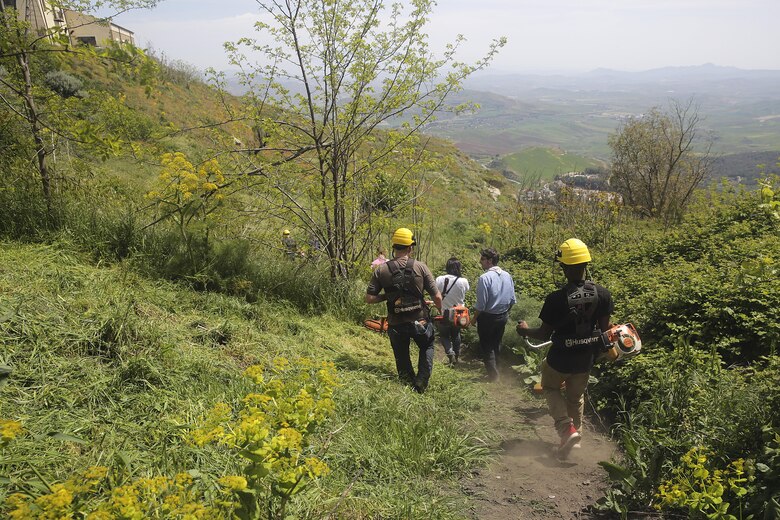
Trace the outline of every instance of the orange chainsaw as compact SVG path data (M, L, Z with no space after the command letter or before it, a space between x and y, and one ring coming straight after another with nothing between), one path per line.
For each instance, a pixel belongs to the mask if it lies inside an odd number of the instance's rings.
M451 324L457 328L463 328L469 325L470 319L469 311L467 307L460 305L458 305L451 308L443 310L442 314L433 317L434 321L440 322L443 321Z

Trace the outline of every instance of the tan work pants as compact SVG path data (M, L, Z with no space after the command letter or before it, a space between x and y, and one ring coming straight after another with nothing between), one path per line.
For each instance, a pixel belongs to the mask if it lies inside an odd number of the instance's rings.
M550 367L545 358L541 365L541 382L547 402L549 412L555 422L555 427L559 435L564 434L572 423L578 431L581 429L584 410L584 393L587 387L589 377L589 373L583 373L567 374L559 372ZM565 381L565 389L560 388Z

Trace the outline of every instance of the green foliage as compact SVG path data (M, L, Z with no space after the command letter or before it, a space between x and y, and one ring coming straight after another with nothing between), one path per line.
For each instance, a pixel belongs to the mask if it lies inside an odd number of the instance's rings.
M780 316L780 297L774 289L775 270L780 253L780 242L773 217L761 207L755 194L712 195L707 209L693 215L678 230L646 240L630 250L619 251L614 254L614 261L602 275L608 286L619 294L642 294L642 298L626 298L622 313L640 325L643 336L651 345L668 348L680 337L691 338L707 349L716 349L728 364L752 361L776 351Z
M334 412L333 392L338 383L334 364L327 362L315 363L307 358L300 358L290 361L285 358L275 358L270 366L255 365L248 367L244 374L255 383L236 410L223 402L215 405L202 427L191 432L194 442L201 446L207 443L219 443L247 461L236 486L242 505L236 516L247 520L257 518L262 511L267 511L268 519L284 519L287 505L291 498L302 491L315 479L328 473L329 469L311 445L315 433Z
M374 210L380 210L384 212L391 213L399 206L405 203L409 197L409 190L401 181L393 179L384 172L377 172L373 185L365 196L365 204Z
M44 80L47 87L64 98L73 97L73 96L82 97L86 95L83 91L83 82L76 77L64 71L56 70L45 73Z
M708 176L710 167L709 152L712 143L705 143L701 149L698 110L690 100L685 106L673 102L668 113L655 108L638 118L631 119L609 137L609 145L612 150L611 184L621 195L628 206L645 217L660 218L666 225L680 220L697 186Z
M736 520L742 517L741 501L748 491L743 459L732 460L725 469L714 469L711 460L713 454L700 447L694 447L680 458L680 464L674 467L671 478L659 486L658 491L659 502L655 505L658 510L673 509L687 511L689 518L698 518L716 520Z
M748 498L748 511L753 513L756 518L771 519L780 516L780 434L777 429L764 428L764 447L763 452L757 458L753 467L750 490L750 494Z
M636 457L628 457L624 469L632 484L629 489L622 479L601 504L616 513L650 506L653 490L665 480L679 484L686 470L677 462L687 451L700 446L712 451L725 463L745 458L747 469L760 457L768 442L761 428L780 426L780 416L776 408L778 372L777 342L780 307L776 289L776 259L780 257L780 245L773 216L757 194L727 190L709 193L705 201L694 205L683 226L667 233L648 236L632 250L616 252L601 274L619 302L618 315L631 318L643 337L643 354L624 363L607 367L598 374L599 383L590 388L599 408L614 419L625 446L636 446ZM716 483L709 481L702 489L690 487L667 505L724 518L736 513L735 501L718 492ZM757 495L753 486L744 486L747 490L741 507L751 507Z

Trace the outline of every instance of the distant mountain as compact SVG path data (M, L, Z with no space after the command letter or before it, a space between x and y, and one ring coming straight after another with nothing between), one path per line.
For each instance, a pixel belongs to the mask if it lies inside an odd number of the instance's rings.
M682 94L721 94L738 89L749 95L759 95L780 90L780 70L750 70L706 64L701 66L667 67L638 72L632 72L607 69L597 69L586 73L566 75L510 74L492 74L488 72L474 76L465 83L468 88L492 92L513 97L526 95L538 89L564 90L573 92L592 91L610 92L631 91L645 92L649 94L677 91Z
M702 134L713 136L716 152L721 154L752 153L780 149L780 70L749 70L707 64L693 67L667 67L638 72L598 69L583 74L493 74L486 72L467 79L464 90L453 102L473 101L483 106L477 113L457 116L442 115L437 122L426 128L427 132L451 139L462 149L474 157L489 161L495 156L510 154L535 146L558 148L587 157L605 160L609 159L608 136L627 118L645 113L652 107L666 109L671 101L685 103L691 99L699 109Z

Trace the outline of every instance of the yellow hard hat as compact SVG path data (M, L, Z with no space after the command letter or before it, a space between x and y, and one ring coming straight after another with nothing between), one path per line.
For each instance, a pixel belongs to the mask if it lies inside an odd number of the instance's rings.
M411 246L416 244L415 238L413 233L410 229L406 228L397 228L391 238L391 243L394 245Z
M578 239L574 238L570 238L561 244L557 253L556 254L556 260L567 265L575 265L591 262L591 256L585 243Z
M290 231L288 229L284 229L283 231L283 235L290 235Z

